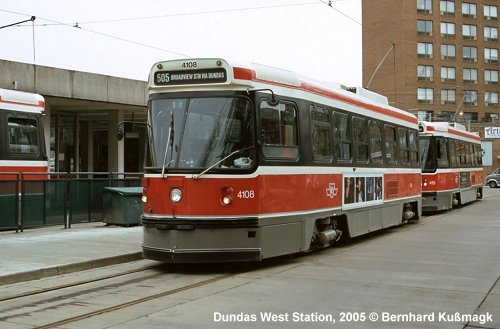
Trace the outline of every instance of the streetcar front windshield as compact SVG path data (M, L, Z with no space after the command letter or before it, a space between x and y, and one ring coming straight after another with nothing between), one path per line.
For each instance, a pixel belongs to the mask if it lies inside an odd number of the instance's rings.
M420 151L420 162L423 172L432 172L436 170L436 156L435 147L433 141L429 138L424 137L420 137L419 141Z
M152 133L151 146L153 167L160 168L165 167L167 171L174 169L205 169L213 166L213 170L222 169L249 169L255 162L255 150L254 145L252 104L249 99L244 97L209 97L202 98L154 99L150 101L150 110L149 114Z

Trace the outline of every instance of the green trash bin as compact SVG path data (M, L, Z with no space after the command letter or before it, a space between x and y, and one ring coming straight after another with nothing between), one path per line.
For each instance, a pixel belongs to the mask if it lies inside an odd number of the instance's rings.
M141 198L143 190L142 187L105 187L102 194L103 208L103 222L107 224L124 225L124 226L139 225L141 221L141 215L143 210L143 206Z

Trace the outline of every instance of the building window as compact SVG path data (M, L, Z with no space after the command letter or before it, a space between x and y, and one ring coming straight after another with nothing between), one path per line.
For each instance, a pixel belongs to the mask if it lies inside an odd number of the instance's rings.
M485 120L488 122L496 122L499 118L499 114L495 113L486 113L485 116Z
M476 112L464 112L464 117L463 115L464 121L464 123L471 123L478 122L478 113Z
M454 23L442 22L440 24L440 32L442 37L454 37L455 35L455 25Z
M477 14L477 5L473 3L462 3L462 13L464 17L476 18Z
M484 51L484 58L486 63L498 63L498 49L494 48L485 48Z
M477 84L478 76L478 70L473 68L464 68L463 71L463 82L466 83L470 83Z
M473 62L477 62L477 47L462 46L463 58L463 60L466 61Z
M441 0L440 3L440 11L441 15L445 15L454 16L455 9L455 5L454 1Z
M419 103L423 103L432 104L433 102L433 89L431 88L418 88L417 91L417 99Z
M484 29L484 37L485 41L497 41L498 39L498 28L494 27L489 27L485 26Z
M497 20L498 18L498 8L497 6L489 5L484 5L484 16L486 20Z
M417 70L417 74L419 82L420 81L433 81L433 66L422 65L418 65Z
M485 92L485 106L498 106L499 104L499 93L497 92Z
M417 111L417 117L419 121L432 121L433 119L433 112L431 111Z
M417 12L422 13L432 13L432 0L417 0Z
M442 90L441 91L441 103L442 105L449 104L455 104L456 102L456 91L453 89L444 89Z
M448 122L452 122L454 118L455 112L445 111L441 111L439 120L442 121Z
M478 92L476 91L465 91L465 93L463 97L463 103L467 105L472 105L477 106L478 94Z
M455 82L456 80L456 69L452 67L441 67L441 82Z
M426 43L418 42L417 45L417 53L418 57L423 58L432 58L433 56L433 44L431 43Z
M419 35L427 35L432 36L433 28L433 22L428 20L417 20L417 31Z
M454 59L455 59L456 55L456 46L454 45L442 44L441 47L441 59L449 60Z
M468 39L475 40L477 39L477 26L475 25L470 25L464 24L462 27L462 35L464 39Z
M485 70L485 83L488 84L498 84L499 80L499 71L497 70Z

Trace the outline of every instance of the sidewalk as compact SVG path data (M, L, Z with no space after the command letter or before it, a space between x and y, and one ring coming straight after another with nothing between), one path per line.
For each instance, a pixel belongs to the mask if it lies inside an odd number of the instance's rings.
M142 239L142 226L130 227L107 226L103 223L94 223L75 224L69 229L65 229L60 226L47 227L36 229L26 229L21 233L16 233L12 231L0 232L0 285L36 279L44 277L85 270L93 268L142 259L141 245Z

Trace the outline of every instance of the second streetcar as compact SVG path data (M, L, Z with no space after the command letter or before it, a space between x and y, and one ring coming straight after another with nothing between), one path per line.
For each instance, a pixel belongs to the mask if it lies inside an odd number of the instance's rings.
M438 122L427 122L421 121L419 125L420 133L420 151L422 170L422 203L423 211L433 211L446 210L482 198L483 178L481 141L479 135L467 131L464 126L456 123Z

